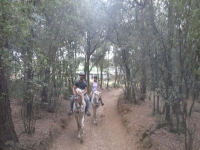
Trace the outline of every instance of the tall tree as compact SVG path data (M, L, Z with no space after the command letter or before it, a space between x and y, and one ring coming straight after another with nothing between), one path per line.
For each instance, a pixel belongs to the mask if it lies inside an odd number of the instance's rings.
M2 149L4 145L7 141L11 141L18 142L18 140L14 127L12 120L11 113L10 102L8 90L7 79L6 77L7 69L9 65L9 55L10 57L9 50L9 39L11 35L10 29L9 27L12 23L10 13L12 9L11 1L2 0L0 3L0 12L1 10L0 19L0 23L1 21L0 28L0 35L1 39L0 44L0 149Z

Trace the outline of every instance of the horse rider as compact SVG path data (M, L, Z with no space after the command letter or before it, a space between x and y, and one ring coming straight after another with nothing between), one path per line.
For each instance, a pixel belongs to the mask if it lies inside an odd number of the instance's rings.
M91 87L92 87L92 91L90 93L90 99L91 99L94 91L99 91L100 87L98 82L97 79L97 75L94 75L93 79L94 77L94 80ZM100 95L99 99L101 103L102 107L104 104L102 100L101 95Z
M85 75L84 72L80 72L79 75L80 79L76 81L72 88L73 94L74 94L70 99L70 112L69 110L68 115L72 115L73 113L73 103L74 95L76 94L75 89L77 88L81 88L79 89L83 90L83 93L86 100L86 109L85 111L87 116L90 116L89 108L90 106L90 99L88 95L87 94L87 84L85 80L84 79Z

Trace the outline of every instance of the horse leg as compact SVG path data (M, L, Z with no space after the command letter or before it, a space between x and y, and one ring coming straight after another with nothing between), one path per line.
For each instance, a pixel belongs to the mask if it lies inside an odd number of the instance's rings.
M77 129L78 127L78 118L76 114L75 115L76 122L77 124Z
M84 117L84 113L81 117L81 121L80 124L81 122L80 135L80 142L82 143L84 139L84 134L83 136L84 132L84 122L85 118Z
M80 137L80 121L79 116L76 115L75 117L76 119L78 131L78 140Z
M92 105L93 111L93 121L95 124L95 107L96 106Z
M94 110L94 124L98 125L97 124L97 107L95 105Z

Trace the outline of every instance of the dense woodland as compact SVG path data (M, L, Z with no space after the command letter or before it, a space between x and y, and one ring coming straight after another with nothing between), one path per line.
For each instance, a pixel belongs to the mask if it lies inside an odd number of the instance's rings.
M107 71L109 67L115 67L115 79L112 87L118 87L123 86L126 99L137 104L147 98L152 99L153 103L153 107L152 114L165 115L165 124L169 126L170 130L180 134L185 134L185 146L187 150L192 150L191 133L188 129L187 118L192 116L193 108L198 99L200 85L199 81L200 69L200 0L0 0L0 113L0 145L4 145L8 141L18 142L11 116L10 101L14 97L22 100L22 105L21 116L23 119L24 129L27 134L34 133L35 129L36 115L36 109L48 108L47 110L54 112L60 95L63 94L68 99L80 64L83 64L87 82L90 83L89 79L89 74L93 67L97 67L100 73L99 79L102 87L102 72ZM111 53L111 48L114 55L112 60L107 58L105 55ZM164 103L163 108L159 103ZM192 104L188 106L188 101Z

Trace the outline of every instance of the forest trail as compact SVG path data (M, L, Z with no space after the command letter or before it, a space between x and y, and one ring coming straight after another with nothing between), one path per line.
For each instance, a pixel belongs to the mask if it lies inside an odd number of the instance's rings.
M121 120L121 118L117 111L117 99L119 95L122 91L121 89L110 89L112 90L108 90L104 91L102 97L105 104L104 106L101 106L98 112L98 118L99 118L97 126L93 124L93 112L92 107L90 107L90 111L92 115L90 117L86 116L85 121L85 123L84 142L81 144L77 137L77 128L74 116L71 117L72 119L68 126L62 133L54 142L52 146L51 150L135 150L137 149L135 145L131 141L131 139L127 132L127 131Z

